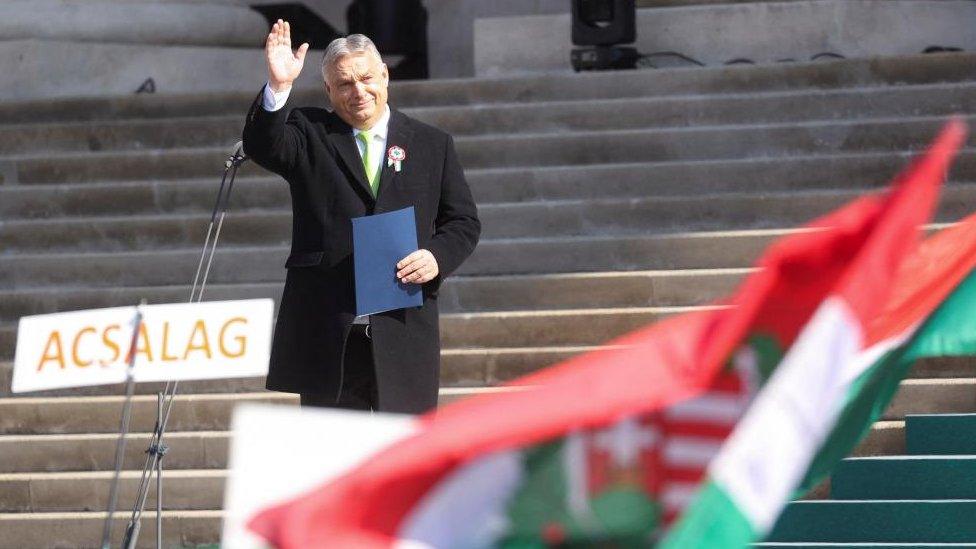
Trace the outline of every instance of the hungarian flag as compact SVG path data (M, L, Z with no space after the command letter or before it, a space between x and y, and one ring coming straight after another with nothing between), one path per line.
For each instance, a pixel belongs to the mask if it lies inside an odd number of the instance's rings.
M970 314L976 304L976 280L972 275L976 260L976 215L928 239L900 265L896 254L904 239L913 240L911 227L897 221L900 216L921 214L916 205L894 194L891 206L904 212L880 223L876 234L801 333L711 465L707 481L676 526L668 534L661 546L667 548L742 548L767 535L795 490L808 488L823 478L838 461L848 454L886 408L904 375L917 359L950 354L976 354L976 323ZM946 167L935 159L960 143L965 130L954 124L945 131L929 156L908 173L912 178L944 175Z
M518 390L457 402L423 418L418 434L400 441L340 479L258 514L249 525L276 547L436 547L531 546L539 544L605 540L645 542L691 497L695 483L759 385L773 374L785 350L824 316L822 303L848 299L858 307L840 308L843 321L873 315L888 298L889 276L914 245L918 226L928 219L948 163L964 133L960 123L948 128L929 153L909 169L887 196L868 196L820 219L771 246L752 273L722 307L674 317L615 340L609 350L583 355L515 382ZM859 269L877 276L869 285L853 273Z

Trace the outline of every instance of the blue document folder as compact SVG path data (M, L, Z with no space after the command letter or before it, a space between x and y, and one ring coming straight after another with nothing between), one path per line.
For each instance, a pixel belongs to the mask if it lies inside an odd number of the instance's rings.
M357 315L365 315L409 307L422 306L423 300L421 284L401 284L396 276L396 263L418 249L414 207L410 206L400 210L352 219L353 229L353 247Z

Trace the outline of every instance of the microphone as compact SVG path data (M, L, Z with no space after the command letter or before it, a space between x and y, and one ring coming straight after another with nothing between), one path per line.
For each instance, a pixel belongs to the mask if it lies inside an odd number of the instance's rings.
M227 161L225 161L225 167L229 168L233 165L237 165L239 166L249 159L243 150L243 141L238 141L234 146L230 155Z

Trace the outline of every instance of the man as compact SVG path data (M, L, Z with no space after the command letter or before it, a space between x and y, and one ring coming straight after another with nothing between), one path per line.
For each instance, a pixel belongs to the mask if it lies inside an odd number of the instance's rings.
M362 34L336 39L327 47L322 66L325 89L334 112L316 108L283 109L294 81L301 72L309 44L292 51L289 24L278 19L267 38L266 55L269 79L248 113L243 134L245 152L260 165L284 177L290 185L293 214L292 250L286 263L287 275L275 331L267 387L273 390L300 393L302 405L409 413L422 413L437 405L440 345L436 295L440 284L473 251L481 231L477 211L449 135L387 107L389 73L373 43ZM399 209L414 206L419 249L389 268L403 283L422 285L423 306L356 318L351 218Z

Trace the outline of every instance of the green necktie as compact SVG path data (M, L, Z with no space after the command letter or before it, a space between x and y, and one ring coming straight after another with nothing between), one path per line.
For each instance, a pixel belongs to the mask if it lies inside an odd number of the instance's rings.
M377 176L377 172L371 170L370 165L372 142L372 136L370 132L366 131L362 131L356 136L363 143L363 153L362 158L364 169L374 197L377 195L379 181Z

